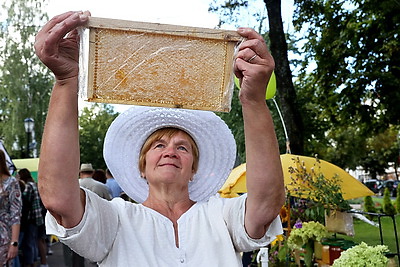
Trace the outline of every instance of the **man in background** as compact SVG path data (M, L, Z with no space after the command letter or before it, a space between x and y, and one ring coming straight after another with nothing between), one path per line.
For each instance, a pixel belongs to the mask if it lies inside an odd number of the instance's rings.
M79 183L81 187L88 189L104 199L111 200L111 196L109 192L108 187L104 184L97 181L92 178L94 171L95 171L90 163L81 164L79 176ZM72 267L93 267L98 265L82 257L64 245L64 254L66 262L68 262L70 257L72 257Z
M107 177L106 185L111 193L112 198L119 197L121 196L122 190L116 181L113 177L113 176L109 170L110 169L106 169L106 179Z
M90 190L91 191L95 193L99 196L105 199L110 200L112 198L109 192L109 190L107 186L97 181L92 178L94 171L92 164L88 163L83 163L85 164L81 164L80 173L80 177L79 182L80 186Z

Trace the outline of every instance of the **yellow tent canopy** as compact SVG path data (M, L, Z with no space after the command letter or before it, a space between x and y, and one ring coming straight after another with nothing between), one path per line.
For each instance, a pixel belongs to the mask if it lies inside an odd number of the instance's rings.
M219 191L219 193L222 197L229 198L236 197L243 193L247 193L246 182L246 164L244 163L240 165L233 169L228 178L225 182L224 184Z
M14 159L12 160L14 164L18 170L23 168L27 168L31 173L33 178L37 181L38 174L38 170L39 158L27 158L25 159Z
M318 166L320 167L319 171L328 179L331 179L333 176L338 175L341 181L341 187L344 199L347 200L375 194L359 181L348 173L339 167L326 161L319 160ZM242 193L247 192L246 183L246 165L245 163L233 169L230 175L222 187L219 192L222 197L235 197ZM317 159L310 157L293 155L291 154L281 154L281 159L285 185L287 185L289 190L293 189L290 185L292 181L291 177L292 175L289 171L289 166L296 167L296 162L292 159L297 159L308 169L316 168L317 164Z

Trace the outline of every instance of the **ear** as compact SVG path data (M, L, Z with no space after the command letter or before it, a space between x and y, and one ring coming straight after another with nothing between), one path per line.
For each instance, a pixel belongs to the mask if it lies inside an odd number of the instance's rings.
M189 180L191 183L194 179L194 175L195 173L192 169L192 174L193 174L189 179Z

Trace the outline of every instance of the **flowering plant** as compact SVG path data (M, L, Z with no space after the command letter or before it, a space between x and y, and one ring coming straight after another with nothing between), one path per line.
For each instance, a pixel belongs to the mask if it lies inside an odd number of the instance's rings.
M341 185L341 178L337 175L330 177L325 177L321 169L321 162L316 156L316 163L313 168L308 169L298 156L292 159L295 165L289 167L289 172L291 175L291 182L286 187L287 192L291 195L307 201L306 207L304 211L303 217L306 216L305 219L323 222L326 212L329 216L331 210L346 211L351 209L348 201L344 200ZM292 192L288 189L292 187Z
M334 267L360 266L372 267L377 266L387 266L389 260L387 258L383 253L388 252L388 247L384 245L370 246L363 242L362 243L351 248L341 253L341 255L338 259L334 261L333 266Z
M291 231L287 242L289 248L294 249L300 249L304 245L311 241L319 241L323 238L328 236L328 232L325 227L325 226L318 222L312 221L308 222L303 222L305 223L298 222L295 224L295 228Z
M286 237L283 235L278 235L275 240L271 242L271 246L269 252L269 263L273 265L274 266L284 266L286 262L287 252L288 254L288 248L286 240Z

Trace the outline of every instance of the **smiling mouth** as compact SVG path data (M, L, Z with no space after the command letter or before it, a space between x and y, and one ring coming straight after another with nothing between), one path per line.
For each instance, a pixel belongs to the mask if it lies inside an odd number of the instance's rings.
M162 167L165 166L172 166L176 168L180 168L178 166L172 163L166 163L158 165Z

